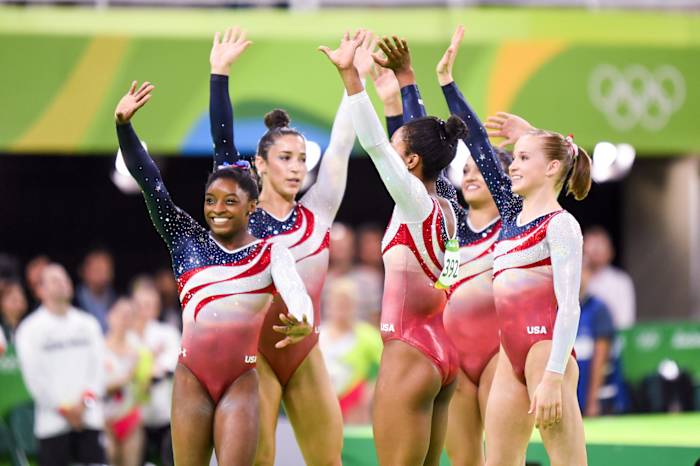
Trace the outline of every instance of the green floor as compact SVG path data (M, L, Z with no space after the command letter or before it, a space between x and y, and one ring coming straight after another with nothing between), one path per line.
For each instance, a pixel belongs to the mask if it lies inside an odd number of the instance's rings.
M688 414L604 417L585 421L585 427L589 466L692 466L700 457L700 414ZM343 462L344 466L370 466L377 465L372 439L371 427L363 427L346 428ZM549 464L545 451L536 430L528 450L528 462L540 462L544 466ZM444 457L441 465L449 465L449 461Z

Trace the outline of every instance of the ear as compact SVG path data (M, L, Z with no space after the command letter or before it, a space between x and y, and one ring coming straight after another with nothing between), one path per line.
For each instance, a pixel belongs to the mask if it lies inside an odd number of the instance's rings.
M548 177L555 177L560 175L561 167L562 169L562 164L560 160L555 159L549 161L546 166L545 175Z
M256 155L254 163L255 164L255 168L256 170L259 175L263 175L266 168L267 164L266 160L261 156L260 155Z
M248 202L247 216L253 215L251 214L254 212L255 212L257 205L257 200L252 200Z
M414 153L410 153L412 154L408 154L405 158L405 162L409 171L414 172L419 165L421 161L421 157Z

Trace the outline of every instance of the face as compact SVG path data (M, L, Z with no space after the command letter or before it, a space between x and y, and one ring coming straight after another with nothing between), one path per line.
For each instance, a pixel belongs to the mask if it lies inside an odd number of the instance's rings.
M48 301L66 303L70 302L73 296L73 288L71 280L66 271L61 265L48 265L43 270L40 287L42 298Z
M545 186L550 185L554 189L558 178L561 167L561 163L557 160L549 160L542 151L540 139L537 135L526 135L517 140L514 148L513 161L509 168L509 173L512 183L512 191L521 196L526 197L531 193Z
M135 313L133 306L130 300L121 298L113 305L108 314L108 322L110 331L113 331L119 333L126 331L129 327Z
M335 265L352 263L355 252L355 238L354 233L351 229L344 225L336 222L331 228L330 237L330 248L329 246L330 260L331 264Z
M593 232L584 234L584 240L583 251L585 261L590 264L591 267L596 268L604 267L610 264L614 255L612 244L609 237L605 234L600 232Z
M366 230L361 233L359 239L359 259L364 264L378 267L382 267L382 254L381 250L382 232L379 230L375 230Z
M157 319L160 313L161 302L160 297L156 289L150 286L139 286L133 293L132 297L133 303L137 311L140 318L147 321Z
M86 285L92 289L103 289L110 285L113 279L113 262L111 257L109 254L100 252L89 254L85 259L83 269L83 279Z
M161 294L166 295L172 295L177 296L178 292L177 283L172 273L168 270L162 270L157 273L155 277L156 286Z
M15 321L20 319L27 311L27 301L22 287L18 283L8 284L3 291L2 295L2 299L0 303L0 309L3 315L9 319Z
M340 285L332 287L329 293L327 302L326 313L329 320L336 323L349 324L353 322L355 317L355 308L356 304L350 287L338 284Z
M410 172L413 172L417 167L420 161L420 157L416 154L409 151L407 140L407 131L404 125L392 134L391 144L394 149L402 158Z
M471 207L475 207L494 202L483 177L480 171L476 165L472 157L468 157L463 170L463 176L461 185L461 189L464 199Z
M26 280L30 291L35 297L39 297L39 291L41 278L44 268L50 263L49 259L43 256L39 256L28 263L25 272Z
M298 135L289 134L278 137L268 151L266 159L260 156L256 156L256 169L262 177L264 184L278 193L286 199L294 199L301 188L307 173L306 160L306 141Z
M205 193L204 214L207 224L214 235L223 238L229 238L247 229L249 215L255 210L256 202L250 199L247 193L234 180L226 178L220 178L212 182Z

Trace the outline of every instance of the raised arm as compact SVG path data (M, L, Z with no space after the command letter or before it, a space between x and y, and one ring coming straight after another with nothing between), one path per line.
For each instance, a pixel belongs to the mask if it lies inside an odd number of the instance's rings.
M235 27L227 30L222 38L219 32L215 34L210 55L211 74L210 79L210 126L212 139L214 146L214 171L219 165L232 164L237 160L239 155L234 143L233 110L229 95L229 74L231 66L252 42L246 39L246 33Z
M134 81L127 94L120 100L115 111L116 129L120 147L127 168L142 190L151 219L155 227L164 240L171 251L177 248L182 226L176 224L184 221L192 228L203 229L193 219L176 207L162 181L160 171L143 146L130 122L133 116L150 98L154 86L147 82L143 83L140 88L136 90L136 81Z
M403 114L401 92L398 82L393 72L386 68L376 66L371 69L371 76L378 96L383 104L388 136L390 139L395 132L403 125Z
M356 136L352 121L347 94L345 92L334 121L329 144L321 160L317 180L304 196L302 200L305 205L320 216L329 225L333 222L343 198L347 182L347 176L349 160ZM372 52L376 45L377 39L371 34L367 34L362 44L358 47L354 60L355 65L362 80L368 75L373 64Z
M363 86L358 72L353 63L355 51L363 39L363 31L358 31L352 40L347 32L338 49L333 51L324 45L320 48L337 68L345 85L349 97L353 123L361 144L371 157L384 182L387 189L395 202L404 221L422 221L432 210L432 201L421 181L411 175L400 156L391 146L368 96ZM374 54L375 62L378 57Z

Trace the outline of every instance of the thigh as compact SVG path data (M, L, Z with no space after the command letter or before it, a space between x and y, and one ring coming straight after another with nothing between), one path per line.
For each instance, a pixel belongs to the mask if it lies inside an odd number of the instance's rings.
M318 346L315 346L292 376L284 391L283 397L285 409L294 430L296 438L307 465L314 466L341 465L341 453L343 442L343 422L339 402L333 389Z
M417 349L399 340L391 340L386 343L383 351L375 393L373 408L373 429L379 464L384 466L403 465L410 466L423 464L429 450L434 402L441 390L442 378L438 369L430 359Z
M449 413L446 440L446 449L452 465L456 466L483 465L484 460L483 449L483 425L479 407L479 388L460 369L457 380L457 387L449 406Z
M496 367L491 389L486 408L485 425L486 439L486 465L491 466L511 466L524 464L527 447L534 425L534 416L528 414L529 406L529 399L527 388L518 380L504 351L501 349Z
M143 428L139 426L122 442L120 450L120 458L121 456L123 466L140 466L141 453L144 445L144 440L145 436Z
M578 367L574 358L571 356L566 368L562 385L562 421L550 428L540 430L544 446L547 451L552 466L582 466L587 465L582 417L577 400L576 391L578 380ZM541 380L551 351L551 340L535 343L528 354L525 373L528 384L528 389L531 395Z
M431 426L430 442L424 465L427 466L438 466L440 462L440 458L445 444L445 438L447 427L449 406L458 382L454 380L452 383L442 388L434 401Z
M39 466L67 466L70 464L71 454L71 446L70 433L64 434L42 439L39 440L38 462Z
M258 352L257 359L257 372L259 381L258 385L259 399L259 430L257 446L255 458L255 464L259 466L273 466L275 457L275 436L282 394L282 388L274 372L263 355Z
M179 466L201 466L209 463L213 443L212 438L214 414L214 405L208 393L193 374L184 366L179 363L175 371L172 400L171 431L175 463Z
M214 424L214 440L217 462L221 466L241 466L252 465L254 460L258 435L258 376L255 370L251 369L239 376L227 389L224 395L216 406Z
M479 380L478 393L479 410L481 414L482 421L485 420L486 414L486 410L488 402L488 398L492 387L498 361L499 354L497 354L492 357L483 371Z
M74 437L74 460L79 463L90 464L105 464L107 461L104 449L101 441L103 433L100 431L88 429L72 433Z

